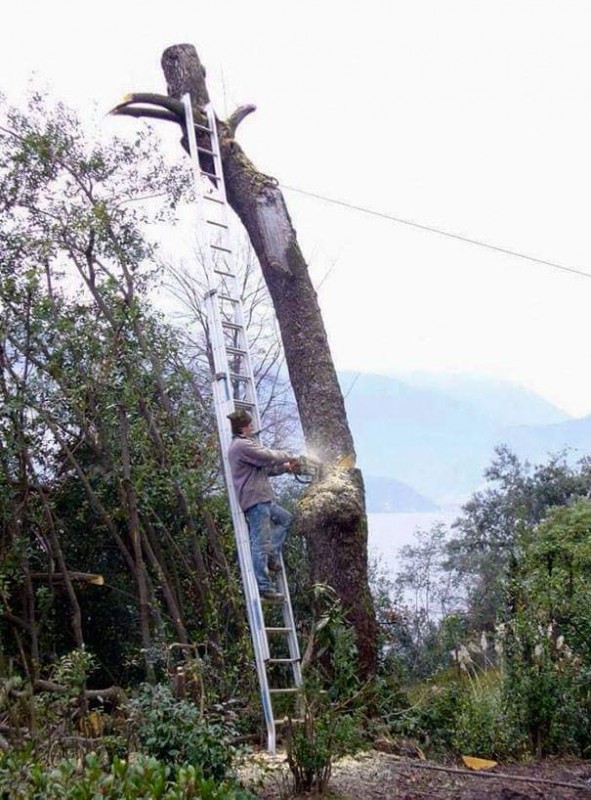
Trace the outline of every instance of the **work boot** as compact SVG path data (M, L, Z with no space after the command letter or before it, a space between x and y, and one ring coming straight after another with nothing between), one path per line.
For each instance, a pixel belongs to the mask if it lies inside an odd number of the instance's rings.
M268 556L268 571L275 573L281 572L282 567L281 566L281 562L280 557L275 555Z
M272 602L283 602L285 598L283 594L272 588L270 589L265 589L260 591L261 600L262 599Z

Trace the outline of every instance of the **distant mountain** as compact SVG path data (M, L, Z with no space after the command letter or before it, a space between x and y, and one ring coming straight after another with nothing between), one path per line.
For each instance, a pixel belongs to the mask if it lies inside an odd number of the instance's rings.
M421 495L409 486L392 478L380 476L364 475L367 509L369 513L388 512L409 512L432 511L438 510L438 506L427 498Z
M447 382L435 375L432 384L445 383L445 388L435 389L423 375L420 386L395 378L370 374L341 373L339 377L346 397L347 412L355 440L360 465L365 474L392 478L409 486L420 495L437 504L446 505L461 502L482 484L484 470L493 456L495 446L505 442L520 455L537 450L545 461L547 449L556 450L554 443L563 441L569 432L569 443L590 452L581 421L569 419L566 414L528 390L504 382L477 378L454 376Z
M499 426L505 427L521 425L549 425L563 422L569 419L569 415L530 390L510 382L488 377L468 374L411 372L395 374L395 377L414 387L434 390L462 403L470 406Z
M577 419L572 419L558 424L539 426L522 426L510 428L502 433L503 441L523 459L527 459L534 463L542 463L548 459L548 455L568 450L568 461L573 462L591 454L591 415Z
M360 465L366 474L392 477L409 485L420 494L433 499L437 503L448 504L466 496L474 489L492 453L496 427L486 415L479 414L472 406L452 399L446 395L432 390L413 387L397 379L374 375L361 374L345 399L348 416L355 440ZM342 374L341 378L345 393L355 374Z

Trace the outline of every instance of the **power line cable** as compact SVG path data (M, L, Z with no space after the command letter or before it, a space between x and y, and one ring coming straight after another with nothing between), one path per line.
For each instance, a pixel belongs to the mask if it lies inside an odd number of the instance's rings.
M345 399L348 397L362 373L358 372L353 379L350 385L347 390L343 395L343 399Z
M279 184L281 188L332 204L416 228L450 238L454 239L533 262L541 264L560 270L586 277L591 279L591 273L575 268L492 244L487 242L447 231L424 224L409 220L354 204L284 184Z

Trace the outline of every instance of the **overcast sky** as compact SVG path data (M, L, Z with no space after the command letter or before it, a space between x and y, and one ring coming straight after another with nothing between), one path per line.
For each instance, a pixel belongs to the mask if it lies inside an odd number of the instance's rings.
M166 45L193 42L207 67L211 94L220 115L247 101L259 108L239 129L239 141L257 165L283 183L591 273L589 218L591 115L590 0L390 0L297 0L219 0L215 2L130 0L84 3L67 0L22 0L4 9L0 33L0 89L18 100L32 76L84 115L108 110L128 91L166 91L158 60ZM321 202L287 191L286 198L316 285L337 368L388 373L404 370L475 372L520 382L574 415L591 414L589 359L591 279ZM104 119L104 126L133 125L131 120Z

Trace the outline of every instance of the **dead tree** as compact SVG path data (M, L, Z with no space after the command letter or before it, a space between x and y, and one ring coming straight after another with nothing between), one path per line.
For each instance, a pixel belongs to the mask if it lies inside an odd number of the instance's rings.
M365 677L374 673L377 656L377 624L368 582L367 555L367 521L362 474L354 466L355 452L344 404L317 299L282 193L275 179L257 170L235 139L236 129L245 116L255 110L254 106L241 106L226 120L217 121L228 200L244 225L258 258L274 307L281 333L289 375L298 407L307 447L325 463L323 478L309 490L302 502L298 516L298 528L307 538L314 581L331 585L338 594L357 635L360 673ZM162 63L169 95L131 94L113 113L169 119L184 128L184 113L180 98L189 92L197 121L204 121L203 108L209 101L204 68L193 45L183 44L170 47L163 53ZM181 143L187 147L185 134Z

